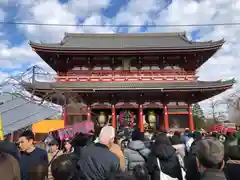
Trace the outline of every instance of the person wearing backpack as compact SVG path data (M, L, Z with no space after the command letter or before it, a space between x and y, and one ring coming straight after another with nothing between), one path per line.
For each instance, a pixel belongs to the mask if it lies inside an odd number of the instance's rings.
M175 148L172 145L169 139L166 135L166 134L162 133L157 136L155 140L155 144L153 145L147 161L147 168L151 177L151 180L157 180L161 179L168 180L184 180L181 167L178 156L177 156Z

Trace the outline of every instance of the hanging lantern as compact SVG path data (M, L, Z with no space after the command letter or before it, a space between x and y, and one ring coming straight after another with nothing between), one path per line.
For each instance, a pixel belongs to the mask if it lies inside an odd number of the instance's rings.
M104 112L100 112L100 114L98 118L98 122L101 127L105 125L106 121L106 117Z
M155 126L156 128L156 116L154 112L155 111L149 111L148 118L149 123L150 127L154 128Z

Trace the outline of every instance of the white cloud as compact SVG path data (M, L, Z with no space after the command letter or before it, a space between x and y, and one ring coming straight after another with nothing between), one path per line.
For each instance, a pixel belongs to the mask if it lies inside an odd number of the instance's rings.
M83 29L82 27L83 32L88 33L114 33L116 28L106 27L95 27L93 28L90 26L87 25L105 24L108 24L103 17L98 14L93 14L93 15L85 19L84 24L83 22ZM85 25L87 26L84 27L84 25Z
M87 0L72 0L62 5L58 0L17 0L18 14L16 19L26 22L48 23L65 24L77 24L80 19L84 19L83 25L106 24L115 24L119 25L124 24L135 25L154 24L158 25L185 24L196 24L240 22L240 0L216 0L218 1L208 0L197 1L189 0L173 0L171 5L167 6L167 0L147 0L129 0L127 5L121 8L115 17L111 19L106 18L102 13L102 9L111 8L114 1L108 0L93 1ZM124 28L98 27L81 27L71 26L67 27L39 26L17 26L26 38L26 41L20 46L11 46L8 41L0 41L0 57L1 65L5 68L12 68L21 67L24 63L33 64L37 64L51 70L31 49L27 43L28 40L49 42L55 42L59 41L63 38L64 32L113 33L120 29L126 29ZM217 26L215 27L201 27L199 32L200 40L217 40L224 38L226 42L222 49L200 68L197 70L201 80L215 80L234 76L240 79L239 71L240 67L240 43L240 26ZM149 28L147 32L180 31L186 31L190 32L194 30L198 30L199 27L192 27L175 27L167 28L161 27L153 28ZM137 27L128 27L128 33L137 32L141 29ZM0 10L0 20L5 16L5 12ZM238 82L236 89L240 87Z
M92 14L93 13L100 13L100 11L106 8L111 5L111 3L110 5L111 0L99 0L95 1L87 0L70 0L68 4L66 4L66 8L67 7L69 11L82 18L86 16L88 16Z
M6 13L2 10L4 9L0 9L0 21L3 21L5 18Z
M161 10L162 8L166 6L166 1L148 0L149 1L141 0L130 0L127 7L123 7L119 13L116 16L114 20L114 23L118 25L124 24L125 25L143 25L148 23L152 21L151 20L152 14L156 13L156 12ZM134 32L138 32L140 28L138 27L130 27L129 30L130 33Z
M0 82L1 82L6 78L8 77L8 74L6 73L0 72ZM1 89L1 85L0 87Z
M57 0L49 0L47 1L42 1L41 3L37 3L33 2L25 11L21 13L22 18L21 16L22 21L30 22L34 22L42 24L76 24L77 20L77 16L73 13L69 12L65 6L60 4ZM76 32L78 28L73 26L61 26L63 27L55 26L33 26L30 25L26 26L20 26L22 30L26 35L27 39L36 40L36 41L55 42L60 40L63 38L64 32Z
M41 24L77 24L79 12L83 12L87 16L83 24L86 25L107 23L104 18L100 16L97 12L109 5L109 1L98 1L91 3L87 0L78 1L72 0L67 4L62 4L57 0L39 0L35 1L31 0L26 1L24 0L17 1L19 10L18 13L17 18L24 22L33 22ZM4 43L0 43L0 46L6 46L2 49L0 49L0 57L2 61L2 68L15 68L20 67L24 63L37 64L42 66L48 70L52 70L49 66L40 59L35 52L33 52L27 42L30 40L40 42L57 42L61 41L63 37L65 32L79 32L96 33L94 32L103 33L113 33L115 28L96 27L98 28L75 26L44 26L22 25L17 26L26 38L26 42L24 42L22 46L14 47L9 47ZM77 11L76 7L79 7L78 11ZM89 17L89 13L93 14Z
M41 59L35 54L27 43L25 42L23 45L19 46L10 47L4 44L0 45L0 48L2 45L2 48L0 50L0 58L1 68L6 68L10 69L19 68L24 64L29 63L36 63L36 62Z
M157 20L152 21L156 24L174 25L175 24L200 24L221 23L240 22L240 14L239 7L240 0L222 0L214 1L204 0L197 2L198 1L183 0L181 1L175 0L172 3L168 8L159 13ZM239 71L240 67L240 61L239 63L240 53L240 46L239 42L240 38L240 26L217 26L215 27L201 27L200 30L201 41L216 40L223 38L226 40L226 44L210 59L201 67L197 70L201 80L216 80L228 77L232 77L234 76L238 79L240 79ZM192 30L196 30L200 27L174 27L170 28L153 28L148 30L152 32L167 31L186 31L191 32ZM209 104L209 101L205 101L200 104L205 104L204 109L209 109L206 104ZM227 92L220 96L215 98L220 98L224 95L226 96L230 93ZM234 88L239 89L240 87L239 82Z

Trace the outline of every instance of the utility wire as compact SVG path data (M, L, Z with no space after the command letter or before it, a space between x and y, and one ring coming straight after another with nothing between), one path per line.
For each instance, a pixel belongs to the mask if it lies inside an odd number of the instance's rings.
M0 25L22 25L41 26L63 26L86 27L141 27L145 25L137 25L129 24L131 25L123 24L118 25L106 24L101 25L99 24L61 24L44 23L28 22L23 22L5 21L0 21ZM162 24L150 25L146 25L146 26L151 28L156 27L204 27L211 26L209 27L220 26L239 26L240 24L240 22L234 22L230 23L218 23L200 24L165 24L167 25Z

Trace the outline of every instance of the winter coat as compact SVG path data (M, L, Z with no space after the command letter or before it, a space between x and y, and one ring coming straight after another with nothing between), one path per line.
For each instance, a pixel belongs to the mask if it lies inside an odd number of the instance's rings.
M227 180L223 171L222 170L214 169L207 169L203 174L202 172L201 179L202 180Z
M125 169L125 158L122 151L120 146L117 144L112 144L111 148L109 150L113 153L119 158L120 162L120 167L123 172Z
M1 152L0 155L0 179L3 180L21 180L21 176L19 163L16 158L11 155L10 154Z
M159 180L160 178L160 170L157 163L157 158L159 159L161 167L162 172L172 177L173 178L177 178L180 180L182 180L182 177L180 164L178 158L176 154L176 150L170 145L158 144L160 145L154 146L153 146L152 150L148 157L147 166L149 173L151 177L151 180Z
M189 152L192 144L194 141L194 139L190 137L186 143L186 148L187 152Z
M129 171L132 171L135 166L138 165L144 165L147 159L148 159L148 155L150 152L150 150L145 146L144 142L137 140L135 141L131 141L128 145L128 149L127 147L124 151L125 161L125 169Z
M201 176L200 172L198 170L196 159L197 152L198 148L197 144L199 141L200 140L195 140L192 144L189 152L187 156L185 156L185 168L187 169L186 174L186 180L192 180L192 179L196 180L200 180Z
M59 156L63 154L64 153L60 150L58 150L58 151L54 153L50 153L49 151L48 156L49 163L52 163L53 161L54 160ZM55 178L52 177L51 168L51 164L49 164L48 169L48 180L52 180Z
M199 171L198 170L196 158L197 157L191 154L189 154L186 158L185 162L186 174L186 180L199 180L201 179L201 175Z
M178 145L174 145L172 146L176 149L176 153L180 155L183 160L185 156L185 145L183 144L176 144Z
M240 161L238 160L230 160L226 162L225 168L224 170L227 180L239 180L240 174Z
M77 175L79 179L88 180L102 180L111 179L112 176L120 171L120 161L118 157L108 149L108 147L102 144L98 143L94 144L92 144L82 149L80 159L78 162Z

